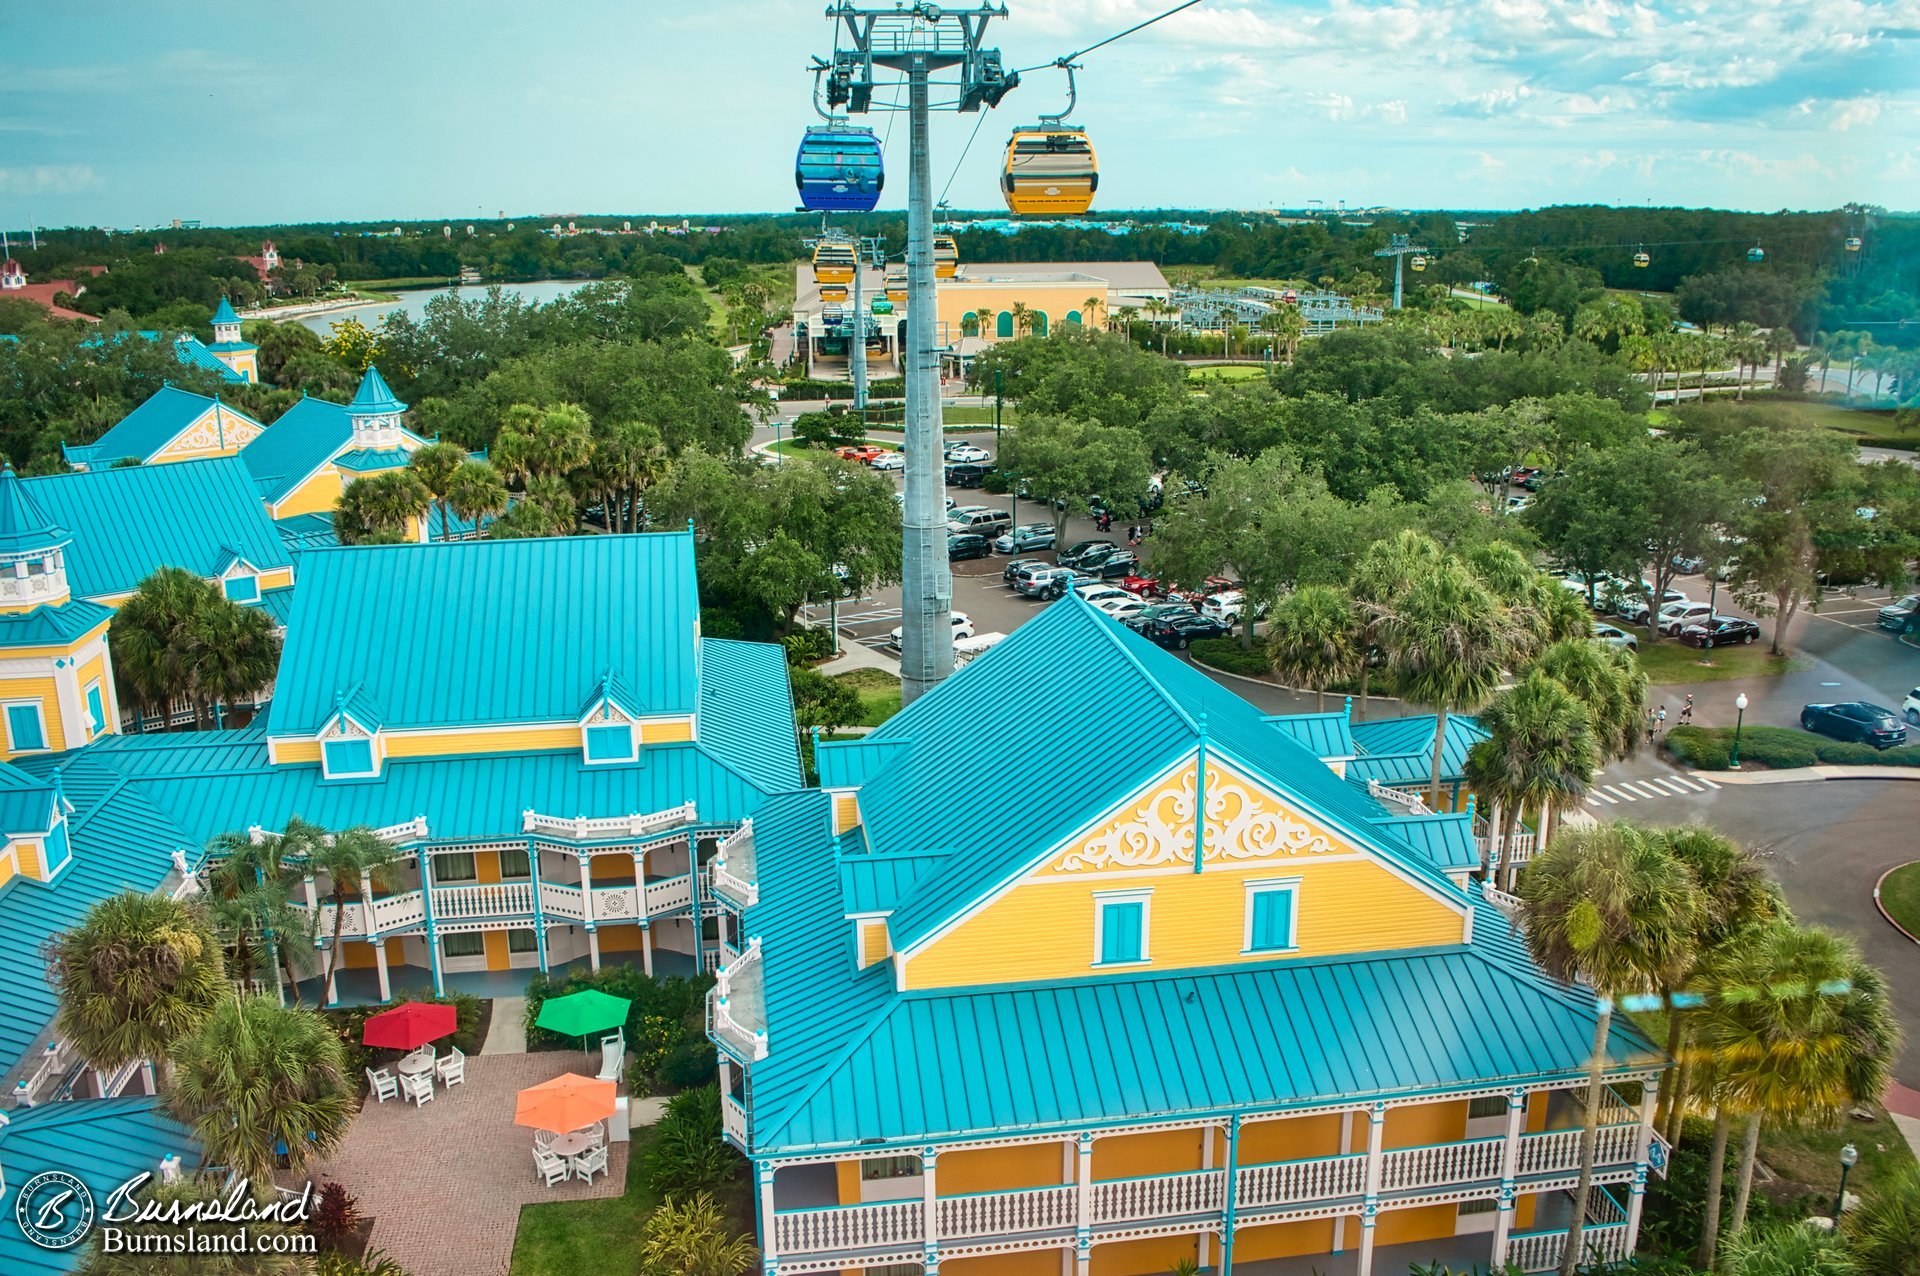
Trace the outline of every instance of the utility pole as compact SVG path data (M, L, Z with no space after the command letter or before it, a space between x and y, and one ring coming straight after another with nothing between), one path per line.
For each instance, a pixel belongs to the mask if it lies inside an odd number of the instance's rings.
M903 366L905 385L901 672L903 703L910 703L951 674L953 667L951 614L952 576L948 558L941 442L943 427L936 328L937 296L932 247L933 202L930 144L930 87L936 72L957 68L957 97L951 105L966 113L995 105L1019 80L1003 68L998 51L983 49L980 42L990 18L1006 17L1006 7L985 3L967 9L922 2L900 7L865 7L841 0L826 11L838 30L834 60L817 68L825 73L827 105L862 114L874 108L874 68L903 73L907 79L910 147L907 244L908 308ZM864 365L865 315L854 319Z

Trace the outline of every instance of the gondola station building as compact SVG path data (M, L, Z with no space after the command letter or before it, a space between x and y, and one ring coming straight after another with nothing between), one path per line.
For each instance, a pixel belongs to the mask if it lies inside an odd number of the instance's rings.
M1460 874L1472 814L1407 815L1341 774L1354 749L1343 713L1274 719L1073 597L1055 604L866 738L818 746L819 788L774 796L722 844L711 879L737 920L709 1009L721 1062L725 1136L754 1161L764 1272L1145 1276L1187 1259L1217 1272L1387 1274L1433 1259L1543 1271L1557 1264L1577 1174L1594 1000L1542 977L1506 917ZM1634 1251L1648 1173L1666 1160L1650 1121L1664 1059L1630 1024L1617 1020L1608 1043L1596 1175L1584 1247L1615 1260Z

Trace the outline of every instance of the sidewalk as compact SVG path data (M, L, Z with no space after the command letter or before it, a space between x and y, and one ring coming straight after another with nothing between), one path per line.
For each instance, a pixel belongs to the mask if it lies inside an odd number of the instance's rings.
M1713 771L1688 771L1687 774L1723 785L1760 785L1835 780L1920 780L1920 768L1889 766L1859 766L1817 765L1812 767L1774 770L1748 771L1717 770Z
M866 668L877 669L896 677L900 675L900 666L898 658L887 655L843 635L840 638L840 654L832 659L813 666L819 672L826 675L842 674L855 669Z

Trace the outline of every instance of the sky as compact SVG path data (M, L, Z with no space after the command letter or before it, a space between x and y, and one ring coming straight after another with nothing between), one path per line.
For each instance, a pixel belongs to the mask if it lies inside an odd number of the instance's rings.
M793 148L812 115L808 58L833 48L823 0L458 0L332 0L324 5L195 0L0 0L0 226L248 224L312 220L791 210ZM1074 120L1088 128L1101 158L1099 208L1520 207L1586 202L1771 209L1835 207L1847 201L1920 209L1920 0L1201 0L1200 4L1086 58ZM999 154L1012 127L1065 104L1064 76L1036 71L993 112L935 118L933 177L957 209L995 205ZM1012 14L989 29L1009 66L1043 65L1169 7L1175 0L1006 0ZM905 206L906 119L876 112L864 121L887 136L888 208Z

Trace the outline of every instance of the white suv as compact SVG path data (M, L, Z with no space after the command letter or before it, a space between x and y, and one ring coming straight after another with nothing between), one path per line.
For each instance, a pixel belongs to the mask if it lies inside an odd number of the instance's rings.
M975 629L969 617L964 613L955 611L950 613L954 641L975 637ZM904 627L896 627L889 633L889 645L897 650L900 646Z
M1707 603L1688 601L1678 601L1667 604L1659 611L1658 628L1663 635L1678 637L1688 626L1698 623L1706 623L1712 615L1712 608Z
M1247 605L1247 598L1242 590L1228 590L1209 596L1202 602L1200 613L1230 627L1236 625ZM1255 619L1265 614L1265 605L1255 605L1252 613Z

